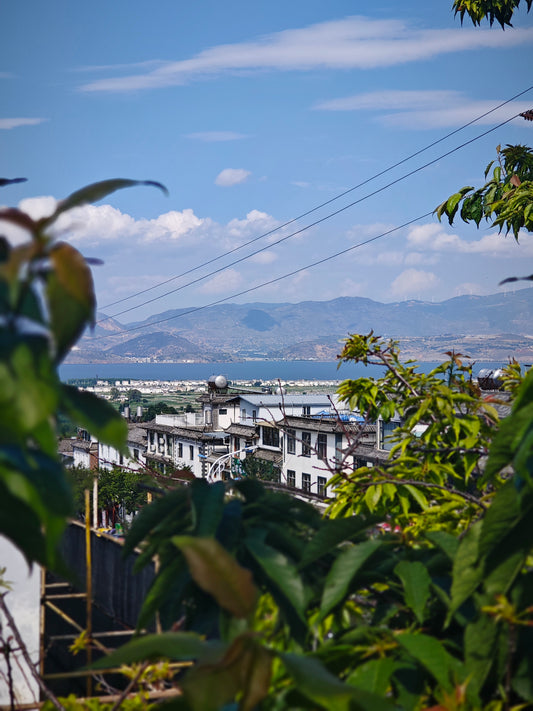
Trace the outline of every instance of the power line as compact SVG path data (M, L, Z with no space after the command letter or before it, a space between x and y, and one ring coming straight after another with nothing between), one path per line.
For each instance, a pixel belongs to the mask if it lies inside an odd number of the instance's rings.
M97 322L99 324L126 313L131 312L202 281L212 276L240 263L256 255L314 227L358 204L384 191L398 183L436 163L446 157L477 141L505 125L520 115L516 114L493 127L440 155L428 162L402 175L390 182L313 222L267 245L201 276L164 293L144 301L139 304L120 311Z
M299 215L266 232L261 234L245 243L223 253L183 272L130 295L114 301L101 307L105 309L144 294L209 265L274 233L334 202L361 187L389 172L449 138L528 92L533 88L531 86L517 94L442 137L436 140L345 191ZM114 317L110 316L98 322L99 323ZM123 311L114 315L119 316L127 311ZM171 291L161 296L166 296Z
M325 263L339 257L391 234L412 224L428 217L433 214L433 210L426 213L359 243L287 273L278 277L271 279L239 292L198 307L194 307L179 314L148 323L126 329L121 333L128 333L143 329L176 319L220 304L247 294L278 282L302 272ZM108 338L108 336L99 336L91 340L92 342Z

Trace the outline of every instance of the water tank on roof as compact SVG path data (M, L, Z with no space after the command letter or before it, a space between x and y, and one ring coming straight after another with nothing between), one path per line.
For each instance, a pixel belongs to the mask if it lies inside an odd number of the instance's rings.
M275 393L277 395L285 395L286 393L286 389L280 386L278 386L277 388L276 386Z
M228 383L227 378L223 375L217 375L215 376L211 376L208 381L208 385L209 389L218 390L223 390L227 387Z
M142 406L137 406L136 415L138 419L142 418L143 413L143 409Z
M130 408L129 406L125 406L123 411L123 415L125 419L129 420L130 418Z

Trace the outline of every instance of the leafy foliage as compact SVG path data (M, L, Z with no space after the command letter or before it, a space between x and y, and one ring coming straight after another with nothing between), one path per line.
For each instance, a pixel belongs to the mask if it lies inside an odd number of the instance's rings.
M485 178L492 172L492 177L480 188L476 189L470 186L464 187L441 204L436 210L439 221L445 214L452 225L460 206L460 215L464 222L474 221L478 227L483 218L507 233L512 232L517 241L520 229L533 231L533 152L529 147L520 145L508 145L504 148L497 146L497 161L489 163L485 171Z
M514 13L521 4L521 0L454 0L452 7L455 11L455 15L459 14L462 24L465 14L469 16L474 25L480 25L483 20L488 19L491 27L496 20L504 29L506 25L511 26L511 20ZM533 0L523 0L523 6L527 6L528 13L533 3Z
M68 243L54 238L52 230L55 221L66 210L104 197L119 189L138 184L134 181L110 180L90 185L77 191L59 203L51 216L36 220L17 208L0 208L0 221L24 229L29 235L28 241L13 247L4 236L0 240L0 532L18 546L30 564L35 561L53 567L58 566L57 545L67 518L73 511L73 501L57 452L56 429L59 415L63 414L76 423L82 424L105 442L123 448L127 427L112 407L89 393L83 393L61 383L56 369L84 329L94 323L95 299L91 272L84 257Z
M464 363L462 354L448 353L448 360L427 374L418 372L414 362L402 363L396 342L383 340L371 334L354 335L347 341L340 358L342 362L358 362L385 366L385 376L375 381L365 378L344 381L339 388L340 397L367 419L379 424L391 422L397 426L387 440L391 455L377 466L359 468L350 476L339 472L329 482L335 489L335 498L330 508L330 514L335 517L368 511L400 528L409 536L417 535L422 530L440 529L454 532L464 530L486 507L489 494L501 486L504 479L495 472L490 477L482 475L481 461L486 455L499 420L495 405L505 403L504 396L483 398L479 389L472 379L471 366Z

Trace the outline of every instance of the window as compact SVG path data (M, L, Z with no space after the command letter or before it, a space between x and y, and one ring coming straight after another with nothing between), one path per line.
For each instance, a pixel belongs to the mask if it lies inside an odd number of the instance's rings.
M227 408L219 408L219 414L222 415L226 415L227 413Z
M302 415L305 416L310 416L311 412L311 409L309 405L306 405L302 406Z
M287 470L287 485L293 487L297 486L296 485L296 475L294 470Z
M134 460L139 460L139 450L135 448L133 450L133 454Z
M391 450L394 443L391 439L391 437L395 429L399 426L399 422L385 422L381 419L379 423L380 428L381 440L380 445L381 449L389 451Z
M295 429L290 428L286 430L287 444L287 454L296 454L296 446Z
M247 418L247 416L246 409L241 409L241 420L245 422Z
M183 445L180 441L180 443L178 443L178 456L179 458L183 458Z
M301 451L301 455L305 457L310 457L311 453L311 432L302 432Z
M189 459L192 460L194 459L194 447L195 446L191 445L189 447Z
M266 446L279 447L279 431L275 428L262 426L262 434L263 444Z
M323 497L327 495L326 487L327 481L326 477L321 476L317 476L317 493L318 495Z
M256 410L252 410L252 418L253 422L256 422L257 418L257 412Z
M308 492L310 492L311 488L311 475L308 473L302 473L302 490Z
M323 433L319 433L317 437L317 454L320 459L326 462L327 458L327 434Z
M336 465L340 465L343 459L342 450L342 433L335 433L335 457Z
M239 451L240 449L240 438L238 437L234 437L234 451Z

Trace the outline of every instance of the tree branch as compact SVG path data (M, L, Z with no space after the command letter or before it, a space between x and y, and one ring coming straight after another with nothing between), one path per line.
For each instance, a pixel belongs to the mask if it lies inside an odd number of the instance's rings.
M50 689L45 684L37 672L15 622L4 600L6 593L0 595L0 608L5 616L8 624L12 631L16 641L20 648L21 653L33 676L42 692L50 701L58 711L65 711L64 707Z

